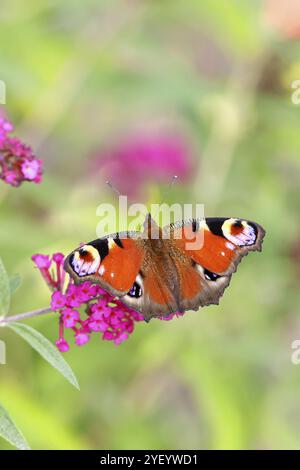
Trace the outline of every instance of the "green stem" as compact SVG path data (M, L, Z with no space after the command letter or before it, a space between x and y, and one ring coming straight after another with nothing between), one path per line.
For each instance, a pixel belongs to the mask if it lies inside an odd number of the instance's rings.
M33 317L49 313L53 311L50 306L49 307L43 308L32 311L22 313L1 318L0 321L0 325L1 327L6 326L6 324L17 321Z

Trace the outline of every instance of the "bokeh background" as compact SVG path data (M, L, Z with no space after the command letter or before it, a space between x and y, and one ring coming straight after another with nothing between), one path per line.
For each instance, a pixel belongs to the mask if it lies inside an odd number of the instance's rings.
M244 217L262 224L267 232L262 254L250 254L239 267L219 306L212 306L165 323L156 319L149 324L139 323L130 339L118 347L95 336L85 347L73 346L65 356L77 375L82 391L76 391L20 338L3 328L1 336L7 343L7 365L0 367L0 398L34 449L179 449L300 448L300 367L291 363L291 343L300 337L299 263L300 199L300 105L292 104L292 82L300 78L300 5L295 0L202 0L130 1L92 0L80 1L2 0L0 12L1 78L7 85L6 112L16 126L16 134L31 144L39 157L44 159L44 179L41 185L25 183L17 189L0 184L0 253L10 274L21 273L24 282L12 301L11 314L49 305L49 292L29 258L34 253L70 252L80 242L95 238L97 206L102 202L118 202L103 182L108 179L137 203L159 202L173 174L179 174L179 182L166 195L167 202L204 202L206 215ZM57 320L51 314L27 321L54 342L57 337ZM11 448L1 439L0 448Z

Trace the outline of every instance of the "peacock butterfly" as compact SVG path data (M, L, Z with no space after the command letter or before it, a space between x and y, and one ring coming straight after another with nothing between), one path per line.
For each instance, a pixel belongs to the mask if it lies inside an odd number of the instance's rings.
M208 218L172 224L161 230L148 213L144 225L144 230L140 232L121 232L97 239L74 250L65 260L64 268L78 284L88 280L101 286L113 296L117 297L125 304L142 314L146 320L156 317L166 316L173 312L189 310L212 304L217 304L243 256L247 255L249 251L261 251L265 230L257 223L235 218ZM202 239L198 249L192 249L191 240L196 241Z

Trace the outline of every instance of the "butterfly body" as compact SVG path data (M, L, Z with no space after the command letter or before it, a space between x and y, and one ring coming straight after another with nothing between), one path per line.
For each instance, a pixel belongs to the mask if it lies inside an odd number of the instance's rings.
M95 240L73 251L65 260L65 269L77 283L89 281L99 284L113 296L117 297L128 306L142 314L146 320L156 317L166 316L173 312L182 311L191 309L196 310L201 306L217 304L225 289L229 285L231 277L242 257L250 251L260 251L265 231L260 225L242 219L224 218L193 220L171 225L161 229L148 214L142 232L122 232Z

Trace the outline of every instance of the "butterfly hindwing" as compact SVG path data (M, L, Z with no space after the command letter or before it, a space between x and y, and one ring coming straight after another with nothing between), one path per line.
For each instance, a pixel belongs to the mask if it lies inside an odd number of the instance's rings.
M139 311L147 321L153 317L164 316L178 310L177 305L172 290L171 290L168 282L165 282L165 278L161 272L154 266L144 265L142 268L141 272L136 281L140 289L140 297L133 296L129 293L120 300L133 309Z

